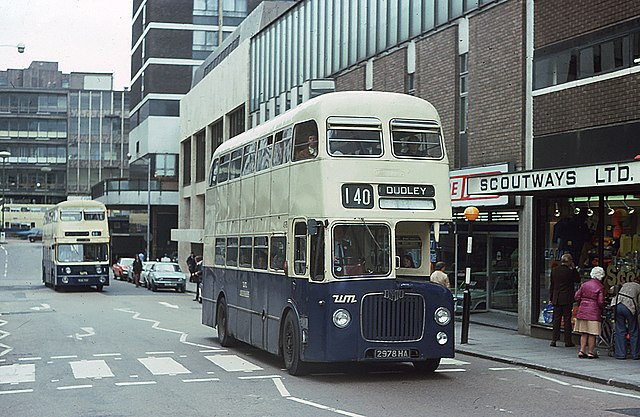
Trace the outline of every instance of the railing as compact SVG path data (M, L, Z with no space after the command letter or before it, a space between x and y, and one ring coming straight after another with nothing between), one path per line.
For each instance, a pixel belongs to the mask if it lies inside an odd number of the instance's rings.
M131 192L146 193L148 190L162 192L174 192L178 191L178 184L174 181L168 182L155 180L147 181L147 179L137 179L133 180L129 179L108 179L110 180L105 180L93 186L91 190L92 199L96 199L103 196L116 193L127 192Z

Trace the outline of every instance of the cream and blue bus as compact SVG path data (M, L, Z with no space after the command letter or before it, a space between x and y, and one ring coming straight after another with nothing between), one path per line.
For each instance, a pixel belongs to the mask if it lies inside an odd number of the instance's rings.
M59 203L47 211L44 216L43 235L42 279L44 284L51 287L55 290L65 287L78 286L95 286L98 291L102 291L104 286L109 286L110 239L106 206L100 202L89 200L74 200Z
M453 297L448 288L430 282L430 239L437 238L440 223L451 220L448 165L438 113L430 103L409 95L379 92L337 92L319 96L223 143L214 153L208 179L206 202L202 322L217 329L220 344L227 347L237 339L283 357L286 368L293 376L307 372L309 363L348 362L412 362L419 371L434 372L442 358L454 357Z

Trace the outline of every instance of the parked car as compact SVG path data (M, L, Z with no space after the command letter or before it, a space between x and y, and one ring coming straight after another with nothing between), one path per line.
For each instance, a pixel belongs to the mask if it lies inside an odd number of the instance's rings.
M151 266L147 276L148 283L151 287L151 291L157 291L158 288L174 288L179 292L185 292L186 288L186 275L182 270L179 264L171 262L158 262Z
M143 262L143 269L140 275L140 285L144 286L150 289L150 287L148 284L148 274L152 266L158 262L154 261L149 261L147 262Z
M27 238L28 238L29 242L42 241L42 229L34 228L35 229L31 229L31 233L29 234Z
M135 258L121 258L113 267L114 277L115 279L126 280L131 281L132 277L132 265Z

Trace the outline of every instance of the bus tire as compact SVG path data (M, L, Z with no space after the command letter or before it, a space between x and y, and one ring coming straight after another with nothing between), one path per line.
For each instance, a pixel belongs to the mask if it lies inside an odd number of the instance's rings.
M439 358L431 358L433 359L428 359L424 361L413 362L414 368L418 371L429 374L434 372L439 366L441 359Z
M284 322L282 336L282 349L284 364L289 374L296 376L303 375L308 372L308 365L300 359L301 345L301 339L300 330L297 319L292 311L289 311L286 316Z
M227 307L225 299L221 298L218 303L217 307L216 320L216 326L220 345L224 347L228 347L232 345L234 340L230 334L228 330L228 318Z

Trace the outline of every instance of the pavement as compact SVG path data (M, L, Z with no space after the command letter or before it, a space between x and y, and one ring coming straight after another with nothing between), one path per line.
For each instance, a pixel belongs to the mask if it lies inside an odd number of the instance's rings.
M472 314L468 335L468 343L460 344L461 322L456 321L456 353L468 355L524 367L595 382L611 386L640 391L640 362L629 359L619 360L609 356L606 350L598 349L599 359L581 359L577 357L579 347L565 347L562 341L557 342L557 347L550 347L550 340L537 338L520 334L515 330L517 318L515 315L500 319L500 314L479 313Z

